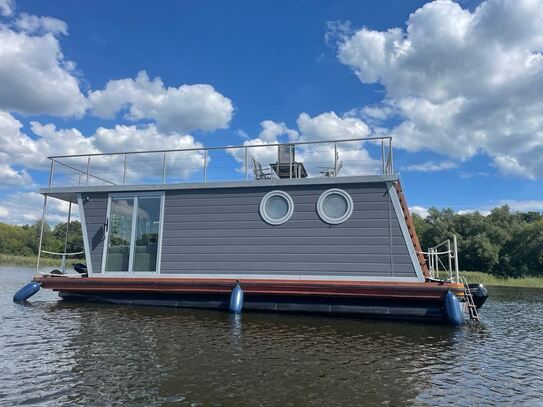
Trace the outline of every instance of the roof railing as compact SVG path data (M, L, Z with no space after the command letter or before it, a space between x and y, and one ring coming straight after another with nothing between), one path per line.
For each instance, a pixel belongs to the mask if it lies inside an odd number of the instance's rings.
M60 186L128 185L151 184L168 184L186 182L207 182L262 179L259 174L268 171L276 178L336 177L340 176L393 174L393 154L391 137L370 137L336 140L310 141L217 147L210 147L82 154L50 156L51 164L49 178L49 187Z

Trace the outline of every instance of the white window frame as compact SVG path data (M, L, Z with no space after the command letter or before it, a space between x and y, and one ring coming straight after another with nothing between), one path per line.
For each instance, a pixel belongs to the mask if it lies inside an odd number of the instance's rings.
M160 274L162 243L164 216L164 207L165 195L164 191L154 192L122 193L109 193L108 198L106 217L106 223L109 225L105 234L103 251L102 255L101 272L104 276L113 276L117 275L122 276L139 276ZM157 262L155 271L134 271L133 268L135 241L137 222L137 216L139 205L138 197L154 197L152 196L161 198L160 205L159 233L157 245ZM133 198L134 200L131 235L129 262L128 271L118 272L120 271L106 271L107 250L109 244L110 222L110 215L112 200L116 198Z
M294 203L292 197L287 193L283 191L279 190L273 190L275 191L268 192L262 199L260 203L259 211L262 218L265 222L271 225L277 226L282 224L288 221L292 215L294 211ZM266 205L269 200L275 196L280 196L284 198L287 202L288 206L288 210L286 215L280 219L274 219L270 217L266 211Z
M340 224L344 222L350 218L353 212L354 204L351 196L345 191L341 189L337 188L332 188L334 189L329 189L323 192L318 199L317 204L317 212L320 218L325 222L329 224L335 225ZM323 206L325 199L329 196L334 194L341 195L347 202L347 210L345 214L338 218L332 218L326 215Z

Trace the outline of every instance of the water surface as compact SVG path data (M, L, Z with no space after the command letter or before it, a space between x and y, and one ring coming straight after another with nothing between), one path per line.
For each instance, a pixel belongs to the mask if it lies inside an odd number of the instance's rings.
M63 302L50 290L42 290L25 305L11 303L13 293L32 277L32 271L27 268L0 267L0 405L79 406L221 406L390 405L543 405L543 290L490 288L490 298L481 312L483 323L462 328L398 322L366 321L360 319L297 315L246 313L240 316L214 311L135 307Z

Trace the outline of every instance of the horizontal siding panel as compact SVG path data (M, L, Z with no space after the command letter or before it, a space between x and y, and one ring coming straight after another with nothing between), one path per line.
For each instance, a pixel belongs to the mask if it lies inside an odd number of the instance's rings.
M246 198L247 199L261 197L270 191L275 190L279 190L287 192L290 196L307 197L317 197L323 192L332 188L339 188L344 190L354 197L358 195L362 196L375 196L382 197L386 192L386 187L384 183L372 183L355 185L351 184L339 184L331 186L320 185L312 186L268 186L260 188L258 187L246 187L219 189L215 188L170 191L166 191L167 196L179 198L187 200L204 199L219 199L221 200Z
M348 234L358 231L368 230L378 233L377 229L386 230L388 236L388 227L389 221L386 219L367 219L362 222L346 222L340 225L329 225L318 219L311 221L297 221L292 219L283 224L278 226L269 225L262 220L247 222L243 222L225 223L217 224L213 222L186 222L182 223L170 222L165 222L165 231L175 233L179 231L201 231L214 230L218 232L227 230L233 233L239 233L239 230L258 230L264 233L289 233L290 230L296 230L307 235L320 231L325 231L328 233L341 230ZM393 220L391 223L393 228L392 233L401 233L398 221ZM313 230L318 228L318 231Z
M162 261L162 271L169 270L178 270L179 272L202 271L213 273L227 270L231 272L242 271L249 271L256 274L263 272L286 271L284 270L294 271L298 273L303 272L321 271L342 272L390 272L390 265L387 263L361 263L309 262L275 262L263 263L258 261L252 262L247 261L229 262L218 261L216 262L189 262L185 261L181 262L169 261Z
M281 239L282 244L288 246L296 246L300 244L341 245L352 244L373 246L371 245L384 245L389 244L389 237L366 237L318 236L307 236L302 238L286 237ZM168 239L167 245L182 245L186 244L207 246L205 245L220 245L224 244L233 245L253 245L257 244L264 245L268 245L275 242L268 237L234 238L217 238L213 237L205 238L197 238L186 236L188 237L172 237ZM393 238L393 244L399 246L404 239L401 237Z
M213 237L222 238L245 237L267 237L273 240L278 238L295 237L302 239L312 234L315 228L297 228L293 229L289 228L271 228L267 229L252 227L254 228L218 229L172 229L165 227L164 234L163 244L169 245L169 239L177 237ZM348 237L389 237L389 230L384 228L344 228L332 227L324 230L320 227L321 235L327 237L331 236ZM393 229L392 234L395 237L400 237L402 232L398 229Z
M173 255L200 254L209 255L238 253L235 255L256 254L273 255L292 254L319 254L332 252L334 254L386 254L388 259L390 252L390 248L388 245L378 246L367 246L347 245L339 247L332 247L328 244L322 245L313 245L309 246L305 245L291 246L291 247L277 244L271 245L264 246L260 245L246 245L242 246L224 245L213 246L209 245L204 246L198 245L168 246L163 246L163 253L168 253L169 258Z
M252 211L245 213L225 214L221 213L205 214L198 215L194 214L190 215L184 214L174 214L166 212L164 219L166 223L204 222L215 222L219 223L230 222L239 222L254 221L263 222L258 211ZM377 219L388 220L388 212L385 210L378 210L374 211L358 211L354 212L346 223L351 221L370 219ZM312 212L295 212L291 218L287 223L295 221L310 220L317 220L322 223L316 211Z
M206 205L176 206L165 206L166 213L171 213L188 215L203 214L214 214L218 213L223 214L242 214L259 211L260 199L253 203L246 203L243 201L231 206L217 205L216 200L212 204ZM362 206L357 203L354 206L354 212L361 211L381 210L386 209L386 203L381 202L365 202ZM312 201L311 203L301 203L294 201L295 212L309 212L316 213L316 201Z
M252 254L244 253L241 260L239 253L192 254L176 254L168 253L168 261L189 263L198 262L204 263L221 262L227 263L253 262L285 264L289 264L294 262L305 263L320 263L333 262L335 267L341 268L343 263L371 264L380 263L389 263L390 259L390 254L370 254L350 253L348 257L345 254L328 252L319 254L286 253L280 254ZM163 249L163 254L166 253Z
M219 196L211 198L206 197L200 198L172 196L168 194L166 195L169 199L169 202L165 206L166 208L183 207L206 206L220 207L221 206L233 206L242 205L246 206L255 205L259 205L262 198L267 192L254 196L241 196L229 198ZM356 203L369 202L375 203L376 202L386 203L386 196L380 192L375 194L363 195L357 198L356 194L350 194L353 199ZM316 205L320 193L312 196L301 196L290 194L293 199L295 205L300 204Z

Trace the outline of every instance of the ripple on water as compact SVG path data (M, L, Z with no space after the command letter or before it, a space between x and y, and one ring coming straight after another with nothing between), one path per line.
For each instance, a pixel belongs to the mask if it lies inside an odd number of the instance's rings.
M248 313L238 316L218 312L61 303L52 292L41 291L28 306L13 304L10 296L31 276L27 271L0 269L2 281L0 292L0 361L0 405L156 406L245 405L407 405L494 405L502 403L518 405L538 405L543 384L540 334L543 323L543 303L540 290L490 289L491 297L482 312L483 324L457 329L444 326L309 316Z

